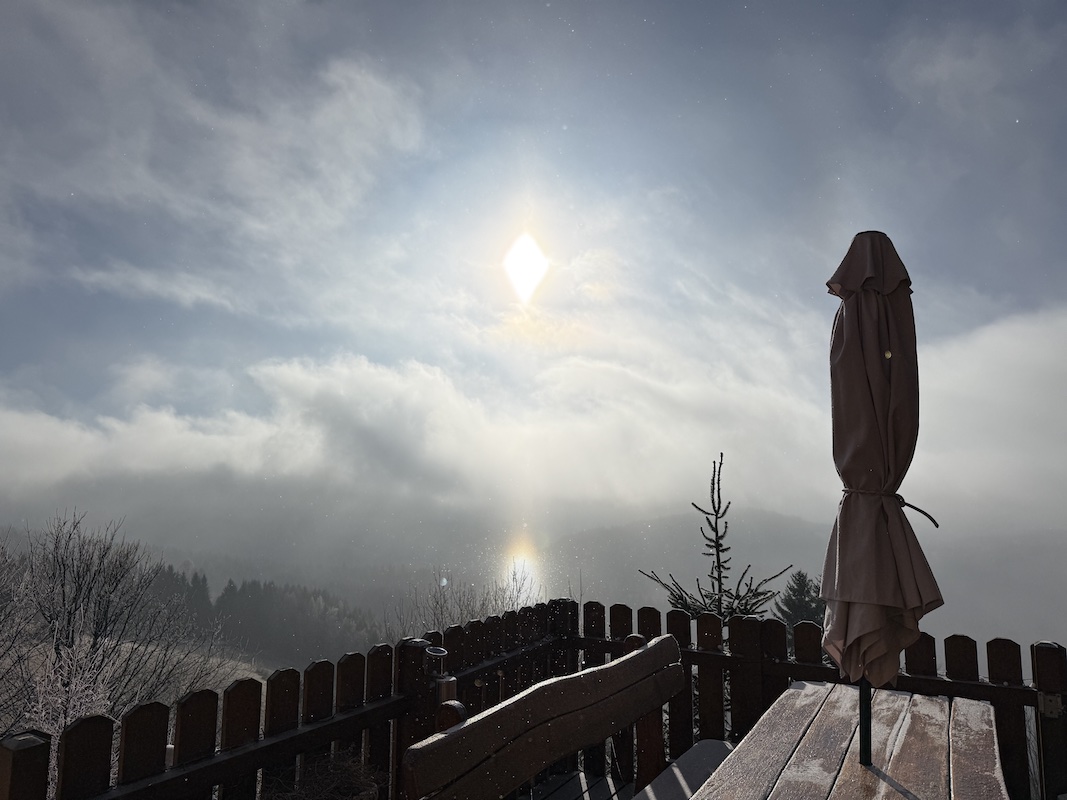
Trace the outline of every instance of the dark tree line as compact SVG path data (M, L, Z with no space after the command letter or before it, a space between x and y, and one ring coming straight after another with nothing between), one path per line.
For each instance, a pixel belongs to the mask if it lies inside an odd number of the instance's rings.
M378 628L364 611L350 606L327 591L300 586L255 580L244 581L239 585L230 579L214 602L213 611L221 625L224 637L251 654L265 667L304 667L312 661L323 657L334 661L346 652L363 651L381 639Z
M206 576L196 570L190 576L168 564L156 577L155 590L162 596L178 595L184 598L190 624L206 628L218 626L224 639L267 669L278 667L304 667L313 660L324 658L335 660L346 652L363 651L381 639L380 629L363 610L351 606L325 590L259 580L229 581L213 602Z

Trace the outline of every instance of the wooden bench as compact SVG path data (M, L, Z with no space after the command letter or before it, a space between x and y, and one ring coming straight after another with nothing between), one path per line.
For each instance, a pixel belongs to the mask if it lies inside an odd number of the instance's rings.
M875 691L872 702L872 767L859 765L858 689L844 684L796 683L777 700L696 794L693 800L755 800L814 797L847 800L854 798L911 797L966 800L1007 800L1008 796L1002 775L992 707L987 703L961 698L933 697L886 690Z
M632 652L610 663L575 674L546 680L494 707L406 749L401 766L401 797L405 800L431 797L435 800L474 800L504 797L543 770L578 751L601 744L620 731L636 724L637 748L636 789L643 789L662 772L665 785L679 782L680 766L665 771L662 706L685 686L677 641L668 634L645 645L643 637L635 636L626 639ZM685 766L686 776L681 784L699 786L725 755L725 750L701 747ZM648 797L667 797L671 795L655 793ZM706 763L695 765L698 756ZM622 796L630 797L633 786Z

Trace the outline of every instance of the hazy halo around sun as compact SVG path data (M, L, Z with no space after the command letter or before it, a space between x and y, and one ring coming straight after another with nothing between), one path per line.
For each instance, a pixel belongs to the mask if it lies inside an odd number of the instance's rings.
M535 240L529 233L523 233L513 244L506 255L503 264L506 272L518 297L523 304L528 303L547 272L548 261Z

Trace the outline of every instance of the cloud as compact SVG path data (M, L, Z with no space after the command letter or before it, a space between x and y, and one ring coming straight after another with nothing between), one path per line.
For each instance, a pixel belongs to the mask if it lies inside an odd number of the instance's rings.
M23 24L9 28L0 45L12 44L14 63L26 86L3 85L19 119L0 119L6 143L1 157L8 185L0 197L0 220L19 222L22 258L34 258L36 270L18 262L3 267L9 280L54 275L57 266L82 285L131 297L164 298L186 306L205 303L232 310L258 309L266 313L312 301L361 248L354 245L354 229L372 213L366 199L390 169L403 168L405 156L417 156L425 141L416 87L397 75L388 75L364 58L337 53L293 71L279 42L276 63L265 59L259 73L215 71L206 82L202 66L171 51L169 38L178 34L151 11L115 6L87 11L74 5L18 7ZM222 37L230 36L251 20L216 20ZM270 15L260 22L284 29L285 20ZM238 36L234 47L247 49L253 42ZM12 42L16 30L34 31Z
M1063 449L1067 431L1061 399L1067 391L1067 363L1056 354L1056 347L1067 340L1067 309L1061 306L1047 311L1009 316L964 334L920 349L921 410L922 426L914 466L904 489L931 497L957 521L945 533L963 535L969 530L1062 529L1059 489L1067 480Z
M739 294L729 304L748 311L749 321L720 314L702 320L694 307L687 310L694 322L661 318L654 303L644 311L600 305L570 324L563 312L542 313L542 325L502 335L509 323L474 331L471 339L493 365L517 358L513 372L482 368L464 359L445 367L413 359L385 365L351 353L324 359L269 359L249 367L248 375L263 395L265 411L257 415L205 401L211 412L194 414L169 405L189 393L186 384L223 387L220 375L206 381L194 370L147 357L114 367L110 395L121 411L84 424L36 411L3 408L0 451L10 454L0 475L7 492L51 496L69 481L112 482L115 486L157 475L181 481L222 471L244 479L287 483L320 482L348 505L361 498L376 506L417 502L424 508L466 506L519 517L554 507L584 508L586 517L670 508L700 494L712 458L722 449L730 454L738 495L779 509L813 508L810 459L829 452L828 422L803 374L807 359L781 357L776 343L797 336L790 324L805 317L773 317ZM576 325L574 336L544 330ZM580 330L608 332L586 338Z
M1040 28L1033 19L1024 17L1004 28L994 29L974 21L960 20L932 28L910 28L890 46L887 72L894 85L911 100L929 105L931 109L951 119L955 125L988 129L1009 118L1013 121L1023 106L1019 95L1038 73L1055 62L1063 35L1063 24Z

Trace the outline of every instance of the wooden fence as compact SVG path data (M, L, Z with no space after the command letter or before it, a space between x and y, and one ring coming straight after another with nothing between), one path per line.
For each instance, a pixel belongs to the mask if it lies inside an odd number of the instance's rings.
M573 672L624 654L624 637L635 632L651 638L666 631L678 638L686 671L686 688L666 707L669 755L675 759L699 738L740 739L792 680L839 681L838 671L823 662L820 627L810 622L795 626L791 653L786 628L780 621L737 617L726 623L709 614L692 621L682 612L612 605L557 600L438 632L342 657L338 662L316 661L301 673L292 669L277 671L263 684L253 678L234 682L220 697L210 689L185 695L173 708L154 702L136 707L117 723L104 715L84 718L65 729L58 744L59 800L207 799L218 786L220 800L255 800L262 784L296 782L304 765L353 745L371 768L389 778L379 792L380 800L393 798L399 758L407 746L432 732L437 701L437 675L442 669L455 679L459 698L473 714L547 677ZM896 688L916 693L983 700L993 704L1006 784L1012 799L1030 798L1027 740L1027 713L1036 718L1039 781L1046 799L1067 792L1067 718L1062 707L1067 691L1067 654L1062 646L1043 642L1030 647L1033 685L1023 684L1022 649L1012 641L997 638L985 645L989 676L980 678L976 641L953 635L944 641L944 664L939 673L933 638L924 635L906 654ZM44 733L28 731L0 741L0 800L45 800L51 741ZM615 766L625 774L632 768L632 741L624 730L614 741ZM605 770L605 746L584 752L585 769L595 773ZM447 649L443 662L426 652L431 645Z

